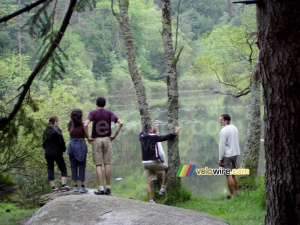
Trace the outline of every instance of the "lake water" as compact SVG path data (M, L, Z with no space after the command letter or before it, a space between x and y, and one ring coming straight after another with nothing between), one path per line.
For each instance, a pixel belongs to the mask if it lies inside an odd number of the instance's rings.
M180 129L179 144L181 164L190 165L196 165L196 168L218 168L218 145L220 128L219 119L220 115L224 113L230 114L232 118L232 123L239 129L240 148L243 153L246 136L248 112L248 100L244 99L241 100L228 96L215 95L208 91L186 91L179 94L179 123ZM115 112L125 123L120 134L113 143L114 154L113 173L114 182L123 182L127 179L133 182L145 182L141 160L141 147L138 139L138 135L141 129L139 112L137 102L135 96L126 96L122 97L107 97L107 108ZM199 176L195 173L190 177L182 177L182 184L195 194L202 196L208 196L218 193L225 193L227 188L226 178L222 175L218 176L209 175ZM148 97L148 102L151 114L152 122L158 126L161 134L168 134L167 125L167 99L166 94L157 94ZM261 152L259 169L259 173L264 173L264 162L263 145L261 145ZM166 141L162 144L167 155L167 144Z

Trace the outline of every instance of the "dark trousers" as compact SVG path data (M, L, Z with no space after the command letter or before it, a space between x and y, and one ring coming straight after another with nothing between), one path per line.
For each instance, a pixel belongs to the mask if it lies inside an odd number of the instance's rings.
M48 181L52 181L55 180L54 175L54 163L55 161L58 167L61 172L61 177L67 177L67 170L66 165L64 160L63 155L45 155L45 158L47 163L48 177Z
M82 182L85 181L85 177L86 161L86 154L84 160L80 161L77 160L74 154L70 154L69 157L71 167L72 175L72 180L76 181L79 180Z

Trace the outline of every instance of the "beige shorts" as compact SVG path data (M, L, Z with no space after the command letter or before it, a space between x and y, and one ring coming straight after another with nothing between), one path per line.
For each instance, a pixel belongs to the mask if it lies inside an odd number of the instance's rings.
M151 182L152 181L157 180L159 174L161 177L168 168L168 166L159 162L152 162L150 163L144 163L144 167L146 175L146 179Z
M227 169L237 169L238 167L238 156L235 156L231 157L225 157L222 159L223 167Z
M94 139L92 144L93 150L93 161L94 165L110 165L112 161L112 148L111 141L110 137L105 137L101 138L96 138Z

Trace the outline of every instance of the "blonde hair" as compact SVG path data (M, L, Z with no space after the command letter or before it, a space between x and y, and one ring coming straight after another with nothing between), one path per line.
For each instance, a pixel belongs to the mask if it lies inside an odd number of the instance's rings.
M158 134L159 132L158 128L157 127L153 127L153 129L152 129L154 134Z

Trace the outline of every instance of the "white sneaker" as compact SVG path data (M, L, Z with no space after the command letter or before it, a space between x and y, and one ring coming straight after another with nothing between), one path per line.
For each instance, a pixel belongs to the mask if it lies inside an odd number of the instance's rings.
M159 195L165 195L166 193L166 189L165 188L161 188L159 192Z
M79 192L79 187L78 186L74 186L73 191L75 192Z
M83 193L87 193L88 191L86 187L81 187L80 192Z
M157 203L153 200L150 200L149 203L151 204L155 204Z

